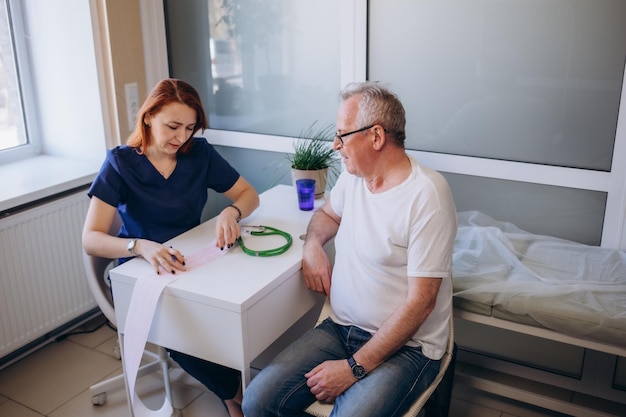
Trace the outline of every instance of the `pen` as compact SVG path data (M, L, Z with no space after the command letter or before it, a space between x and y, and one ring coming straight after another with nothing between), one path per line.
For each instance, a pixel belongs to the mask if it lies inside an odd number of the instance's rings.
M175 256L173 255L171 255L172 261L176 261L177 260ZM184 261L182 263L183 267L184 266L186 265ZM169 246L171 250L172 248L173 250L173 246Z

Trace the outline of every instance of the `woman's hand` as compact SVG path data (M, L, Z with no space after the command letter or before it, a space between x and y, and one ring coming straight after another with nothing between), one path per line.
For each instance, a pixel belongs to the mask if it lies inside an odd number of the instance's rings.
M235 245L236 241L240 236L240 229L238 223L241 219L245 218L251 214L259 205L259 196L255 189L242 177L240 176L233 186L223 194L234 203L224 208L217 218L216 229L216 246L223 250L225 246L229 248Z
M232 247L240 236L240 229L238 223L238 219L240 219L240 214L239 210L231 205L226 207L218 216L216 224L216 246L223 250L225 246L228 248Z
M162 270L175 275L177 271L186 271L184 256L176 249L172 247L168 247L152 241L144 239L138 239L135 245L134 251L137 255L141 256L152 265L156 273L160 274Z

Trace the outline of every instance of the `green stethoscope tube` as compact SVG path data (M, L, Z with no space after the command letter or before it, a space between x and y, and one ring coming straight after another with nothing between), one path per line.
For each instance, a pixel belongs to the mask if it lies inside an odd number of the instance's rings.
M255 251L246 247L241 236L237 240L243 252L250 256L261 257L270 257L279 255L285 253L290 247L293 241L292 236L288 233L269 226L246 226L242 225L241 229L253 236L261 236L278 235L283 237L286 239L286 243L279 247L271 249ZM250 228L256 228L256 231L246 230Z

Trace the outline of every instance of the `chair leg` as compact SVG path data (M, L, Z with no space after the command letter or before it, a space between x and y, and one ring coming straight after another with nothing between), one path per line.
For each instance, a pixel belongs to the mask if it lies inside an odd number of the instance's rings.
M100 382L95 384L90 387L90 391L92 396L91 401L93 405L102 405L106 403L106 396L107 392L117 389L123 388L125 383L124 380L124 376L125 375L121 374L106 380Z
M158 352L159 358L158 363L161 368L165 390L166 397L173 406L173 398L171 389L171 385L169 375L169 356L166 350L162 347L158 347Z
M170 366L172 363L166 350L159 346L157 355L149 351L144 351L144 356L147 356L151 361L139 367L137 374L137 378L160 371L162 373L166 397L173 406L173 398L169 373ZM105 405L107 392L118 389L125 389L125 384L124 375L121 374L116 376L92 385L90 389L92 396L91 401L93 405ZM181 409L174 409L174 416L178 417L183 415Z
M169 371L174 364L170 358L165 348L159 346L158 349L158 365L160 365L164 383L165 393L166 398L167 398L172 406L173 412L172 417L183 417L182 409L174 408L173 396L171 388L171 384L169 375Z

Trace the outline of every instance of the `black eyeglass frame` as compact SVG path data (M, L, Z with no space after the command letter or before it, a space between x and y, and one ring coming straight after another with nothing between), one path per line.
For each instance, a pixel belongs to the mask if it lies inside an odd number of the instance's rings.
M373 124L353 131L341 134L337 133L334 138L334 140L338 140L342 146L344 145L343 138L369 129L377 125Z

